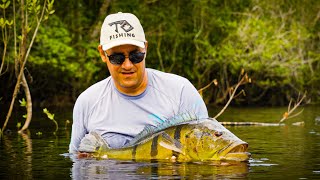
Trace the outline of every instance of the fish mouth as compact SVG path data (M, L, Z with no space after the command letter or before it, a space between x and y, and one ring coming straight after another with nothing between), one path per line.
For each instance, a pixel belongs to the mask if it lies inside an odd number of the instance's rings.
M221 158L221 160L236 161L248 161L251 155L248 151L247 153L248 145L247 143L240 143L242 144L234 145L232 147L232 143L229 147L226 154Z

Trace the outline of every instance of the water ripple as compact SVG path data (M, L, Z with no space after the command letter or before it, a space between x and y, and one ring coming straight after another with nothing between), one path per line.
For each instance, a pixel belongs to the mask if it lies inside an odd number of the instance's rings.
M265 163L265 161L269 161L269 159L267 158L261 158L259 159L250 159L249 162L251 167L258 166L267 166L265 167L275 166L279 164Z

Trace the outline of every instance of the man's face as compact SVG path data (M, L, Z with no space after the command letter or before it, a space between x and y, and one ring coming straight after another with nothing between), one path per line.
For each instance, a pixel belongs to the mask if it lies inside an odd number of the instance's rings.
M102 59L106 64L118 90L124 94L133 95L137 95L143 92L147 85L147 75L145 72L145 59L147 47L147 42L145 48L141 48L137 46L131 45L125 45L117 46L103 52L100 46L99 47L100 55ZM135 64L130 61L129 55L133 53L137 53L141 52L145 53L144 58L141 62ZM118 54L122 54L126 57L122 64L111 64L109 57L113 55L117 55Z

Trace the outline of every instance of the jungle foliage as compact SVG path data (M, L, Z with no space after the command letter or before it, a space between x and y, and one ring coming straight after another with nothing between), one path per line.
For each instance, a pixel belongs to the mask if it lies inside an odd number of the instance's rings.
M55 11L45 23L41 24L26 66L25 73L34 102L38 105L62 105L74 102L77 96L90 85L108 76L108 71L100 59L97 49L99 42L100 27L107 14L118 12L130 12L135 14L140 20L145 30L146 36L149 43L147 61L147 67L153 68L185 76L199 89L210 83L213 79L217 79L218 85L207 88L203 95L206 103L223 104L227 101L230 87L237 82L242 68L246 71L252 80L250 84L243 86L246 96L241 96L235 99L234 104L247 105L286 105L291 97L306 91L308 97L313 103L320 102L320 1L316 0L303 1L295 0L270 0L266 1L252 0L136 0L129 1L111 0L60 0L53 3ZM13 49L7 49L7 53L3 55L4 41L1 37L0 56L6 56L5 61L1 60L3 69L0 78L0 92L1 102L10 101L16 80L14 66ZM3 35L4 31L4 8L0 7L0 25ZM9 45L13 43L13 29L7 28L9 40ZM12 14L7 8L5 16L12 19Z

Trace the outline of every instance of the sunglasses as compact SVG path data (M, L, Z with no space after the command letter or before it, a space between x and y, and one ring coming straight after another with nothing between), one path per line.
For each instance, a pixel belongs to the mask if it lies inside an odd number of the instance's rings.
M122 53L116 53L109 56L108 56L106 52L105 51L105 55L109 58L110 63L116 65L121 65L125 60L126 56ZM134 51L129 53L129 60L134 64L140 63L140 62L144 60L145 53L143 52L138 52Z

